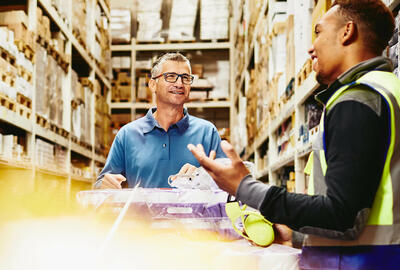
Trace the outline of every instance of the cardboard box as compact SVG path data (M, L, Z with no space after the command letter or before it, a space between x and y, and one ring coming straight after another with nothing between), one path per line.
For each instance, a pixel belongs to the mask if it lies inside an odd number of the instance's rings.
M128 74L127 72L119 72L117 76L117 82L115 82L119 85L131 85L131 78Z
M203 78L204 72L204 66L201 64L192 64L191 69L192 67L192 74L197 75L199 79L200 78Z
M0 25L20 24L23 24L26 28L28 25L28 17L26 13L22 10L16 10L12 11L0 12Z
M46 16L42 16L42 27L43 33L42 33L44 38L49 41L51 40L50 22L50 19Z
M151 102L152 98L152 94L148 86L148 78L144 76L140 77L139 77L138 81L137 94L136 98L140 101L141 100L148 101L146 102Z
M121 85L117 87L119 90L119 97L120 101L131 101L131 93L132 89L131 85L125 85L127 86Z

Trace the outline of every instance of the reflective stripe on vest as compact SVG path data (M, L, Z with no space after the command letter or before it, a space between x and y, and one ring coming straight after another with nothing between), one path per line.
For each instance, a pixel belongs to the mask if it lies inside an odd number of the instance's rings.
M386 101L390 110L390 143L380 183L366 225L361 233L356 240L350 241L329 239L312 235L307 235L305 245L373 245L400 244L400 111L399 107L400 101L400 82L394 74L388 72L372 71L363 76L352 84L344 86L335 92L333 96L328 100L320 125L320 134L313 145L313 167L309 185L309 194L326 195L326 189L325 177L327 166L324 151L324 143L323 136L325 111L331 109L339 100L344 98L348 95L354 100L362 101L364 91L347 89L355 85L365 85L370 87L380 94ZM311 184L314 188L310 189Z

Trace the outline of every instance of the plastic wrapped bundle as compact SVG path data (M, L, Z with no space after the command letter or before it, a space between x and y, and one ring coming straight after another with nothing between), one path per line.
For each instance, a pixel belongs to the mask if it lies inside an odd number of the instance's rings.
M194 35L193 35L195 23L197 12L198 0L173 0L170 20L169 25L169 40L175 41L188 40L195 40Z
M112 43L118 44L119 43L130 43L131 35L131 14L129 9L112 9L111 12L111 18L110 27L111 31Z
M200 26L200 36L201 40L205 40L228 39L228 30L229 8L229 0L202 0L201 3Z
M43 47L36 43L36 92L35 90L36 96L36 112L41 115L47 117L49 108L48 105L49 101L48 90L46 87L46 76L47 56L47 52Z
M161 31L162 27L162 21L160 15L161 10L162 2L161 0L154 1L137 1L138 6L137 19L139 25L137 33L137 39L139 42L156 41L165 41L160 36Z

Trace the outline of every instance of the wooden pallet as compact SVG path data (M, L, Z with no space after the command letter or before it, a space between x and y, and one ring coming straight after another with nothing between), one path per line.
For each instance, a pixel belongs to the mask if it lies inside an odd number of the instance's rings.
M0 57L1 57L9 63L14 66L16 65L16 61L15 57L10 54L9 52L4 49L5 48L0 47Z
M195 43L196 41L196 39L186 40L177 40L179 39L175 40L173 39L171 40L167 40L166 44L167 42L168 44L175 43Z
M38 36L37 34L37 41L43 48L47 50L49 47L49 41L43 36L39 34Z
M32 62L34 62L34 58L35 54L34 50L27 45L25 41L21 40L14 40L14 42L20 52L23 52L26 58Z
M81 44L84 48L86 51L86 44L84 40L83 39L83 38L80 33L79 30L75 29L73 29L73 32L72 30L74 36L80 45Z
M27 82L32 83L33 79L33 77L31 73L26 70L26 69L21 66L19 66L17 67L18 73L18 75L27 81Z
M36 115L36 123L44 128L49 128L50 126L50 124L48 120L44 116L37 114Z
M116 98L112 98L112 100L110 101L117 103L131 102L131 101L130 97L129 99ZM148 100L144 99L137 99L137 102L149 102Z
M80 77L79 80L82 85L86 87L88 87L92 90L94 89L94 85L92 81L87 77Z
M70 64L70 62L67 57L66 55L65 55L61 57L59 64L63 70L67 73L68 72L68 68Z
M215 98L215 97L213 98L206 98L205 101L211 102L226 101L229 99L225 97Z
M83 147L91 151L92 150L92 146L89 144L85 142L81 141L79 141L79 144Z
M61 56L59 52L58 52L54 46L50 45L47 50L48 54L52 56L57 63L58 63L58 65L61 60Z
M69 136L69 132L66 130L62 128L61 127L61 131L60 135L65 138L68 138Z
M29 108L23 105L19 104L17 104L16 108L18 116L19 115L27 119L30 119L32 114L32 110Z
M15 78L10 75L6 73L2 73L1 75L0 73L0 77L1 81L2 81L6 84L12 87L16 86L15 85Z
M17 93L17 102L22 105L30 109L32 109L32 103L31 99L21 94L22 93Z
M1 106L7 108L7 109L15 112L16 110L16 102L2 93L0 93L0 102Z
M165 41L155 40L146 40L144 41L140 40L136 40L137 44L165 44Z
M218 43L223 42L227 42L230 40L227 38L225 39L201 39L201 42Z
M71 136L71 141L77 144L78 144L78 138L76 136L72 135Z
M61 128L60 128L54 123L50 121L49 122L49 129L53 132L57 134L61 135Z
M312 71L312 60L310 59L308 59L305 63L300 71L297 75L297 86L299 86L306 80L308 76Z
M101 147L97 147L96 145L95 149L95 153L99 155L102 155L103 153L103 149Z

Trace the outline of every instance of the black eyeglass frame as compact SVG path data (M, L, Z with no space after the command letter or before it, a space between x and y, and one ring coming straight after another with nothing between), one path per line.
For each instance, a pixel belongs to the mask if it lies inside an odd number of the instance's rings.
M193 82L195 77L192 75L186 73L180 74L173 72L166 72L152 78L154 80L162 76L163 76L165 81L171 83L175 83L181 76L181 80L183 84L187 85L191 85ZM177 75L175 81L167 81L167 76L170 75ZM190 83L185 83L184 80L183 76L189 76L190 80L191 79Z

